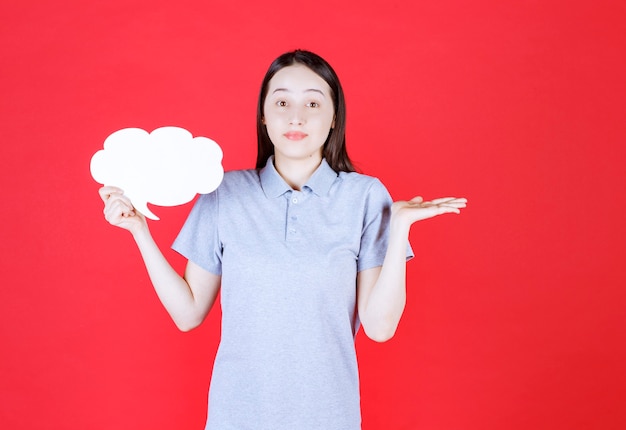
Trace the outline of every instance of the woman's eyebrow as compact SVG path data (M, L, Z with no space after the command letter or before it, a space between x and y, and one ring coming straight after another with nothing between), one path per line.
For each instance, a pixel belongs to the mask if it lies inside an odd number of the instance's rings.
M311 88L312 89L307 89L302 92L315 92L321 94L324 98L325 96L325 95L322 90ZM276 88L272 93L272 94L283 91L286 92L292 92L292 91L286 88Z

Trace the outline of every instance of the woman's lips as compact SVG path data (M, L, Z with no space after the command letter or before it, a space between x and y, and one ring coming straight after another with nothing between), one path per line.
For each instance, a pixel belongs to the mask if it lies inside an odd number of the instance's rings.
M296 131L289 131L291 132L284 133L284 135L287 139L292 140L300 140L304 139L307 135L307 134L302 132Z

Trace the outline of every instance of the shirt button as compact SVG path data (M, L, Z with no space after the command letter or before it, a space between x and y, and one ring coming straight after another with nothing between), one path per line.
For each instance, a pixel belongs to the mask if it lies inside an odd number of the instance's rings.
M293 204L297 204L298 203L298 199L297 198L293 198L292 201Z
M297 216L291 216L291 220L296 221L297 221L298 217L297 219Z
M288 231L292 234L295 234L296 232L296 230L295 229L291 229Z

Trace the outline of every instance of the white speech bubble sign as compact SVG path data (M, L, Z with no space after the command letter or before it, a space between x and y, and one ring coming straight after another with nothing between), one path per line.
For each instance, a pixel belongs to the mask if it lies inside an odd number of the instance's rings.
M224 174L222 163L223 153L217 142L205 137L193 137L189 131L178 127L160 127L150 133L140 128L126 128L117 131L108 136L104 143L104 148L93 155L90 166L92 176L99 184L116 186L124 190L136 209L148 218L155 220L160 219L147 208L148 203L160 206L174 206L184 204L192 200L197 193L204 194L214 191L222 181Z

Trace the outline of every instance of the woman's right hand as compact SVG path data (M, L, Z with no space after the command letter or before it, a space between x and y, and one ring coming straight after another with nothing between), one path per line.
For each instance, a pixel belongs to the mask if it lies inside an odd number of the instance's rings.
M106 220L112 225L128 230L134 235L142 229L147 227L147 223L145 218L140 212L136 211L128 197L124 195L123 189L111 186L105 186L99 189L99 194L105 204L103 212Z

